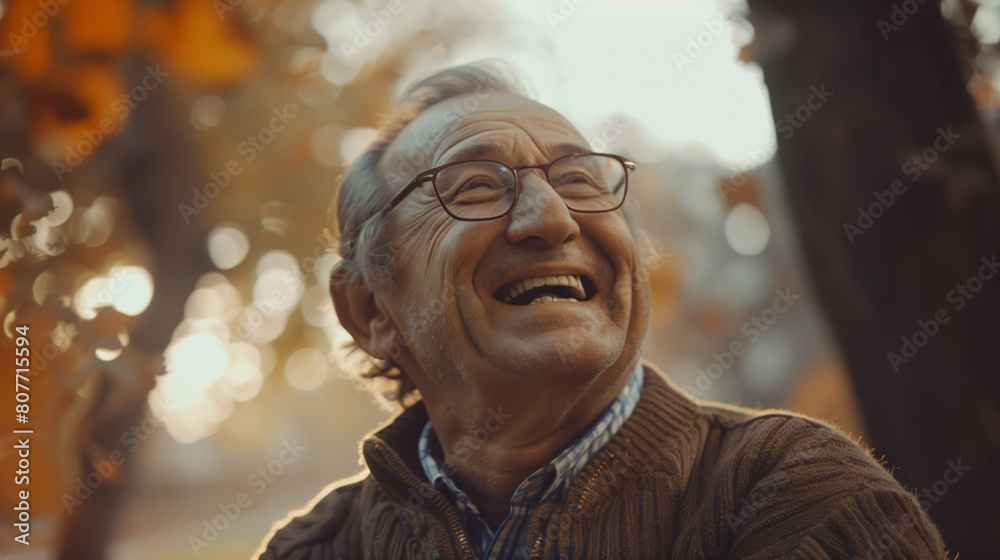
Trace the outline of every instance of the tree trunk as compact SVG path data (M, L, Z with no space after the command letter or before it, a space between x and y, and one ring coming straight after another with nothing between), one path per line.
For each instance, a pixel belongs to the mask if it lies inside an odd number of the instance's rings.
M1000 187L991 143L968 94L952 34L936 2L875 0L748 0L757 36L754 48L768 87L777 129L779 163L785 178L789 205L816 295L843 353L860 400L876 457L883 457L904 486L915 491L940 529L949 548L964 558L1000 558L1000 516L995 503L1000 494L1000 390L994 346L1000 338Z

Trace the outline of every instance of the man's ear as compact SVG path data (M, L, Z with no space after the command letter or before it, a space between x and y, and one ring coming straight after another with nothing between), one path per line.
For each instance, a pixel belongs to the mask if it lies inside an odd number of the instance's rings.
M362 281L348 279L348 275L342 261L336 265L331 273L330 291L335 310L340 323L351 335L359 347L372 356L378 358L386 358L391 349L399 347L395 343L398 331L391 318L378 307L372 290Z

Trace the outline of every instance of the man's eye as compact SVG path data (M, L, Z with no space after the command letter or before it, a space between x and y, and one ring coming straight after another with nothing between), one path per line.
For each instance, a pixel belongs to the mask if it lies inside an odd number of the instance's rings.
M608 190L604 182L585 172L576 172L574 173L563 173L553 185L561 197L568 199L594 197L608 195Z
M472 203L492 200L499 196L504 196L511 186L503 181L488 177L476 177L465 180L461 185L456 188L446 202L451 203Z
M460 189L460 192L466 193L474 191L478 189L483 189L494 190L503 189L506 187L501 182L493 179L476 179L465 182Z
M555 186L582 184L583 185L597 186L601 183L597 179L590 174L582 171L574 171L560 174L556 179L554 187Z

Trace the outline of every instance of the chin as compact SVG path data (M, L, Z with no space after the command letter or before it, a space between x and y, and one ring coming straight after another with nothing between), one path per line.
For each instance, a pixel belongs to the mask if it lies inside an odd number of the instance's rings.
M596 336L590 333L582 334L573 329L560 329L559 331L536 335L527 340L514 340L499 344L495 348L496 357L505 369L535 378L553 379L569 376L590 380L612 366L621 355L624 347L624 339L620 336L608 335Z

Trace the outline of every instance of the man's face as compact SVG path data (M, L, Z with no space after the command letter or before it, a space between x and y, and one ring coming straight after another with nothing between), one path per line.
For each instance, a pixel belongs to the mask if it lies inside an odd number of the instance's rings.
M375 290L375 298L406 339L415 364L430 382L456 378L481 391L513 386L528 378L568 376L590 379L615 365L632 365L648 326L649 295L632 234L621 210L591 215L571 212L537 169L520 171L520 197L508 216L486 222L462 222L449 217L436 199L430 182L419 187L389 214L389 233L399 265L393 286ZM495 159L513 166L548 163L557 157L589 149L586 140L558 112L517 95L496 93L480 103L475 111L456 118L454 107L461 98L447 100L428 109L407 126L388 149L381 162L381 171L395 193L418 172L451 162L473 159ZM418 168L399 182L398 172L409 161ZM507 297L531 287L536 284L533 292L506 302ZM548 295L580 301L549 301Z

